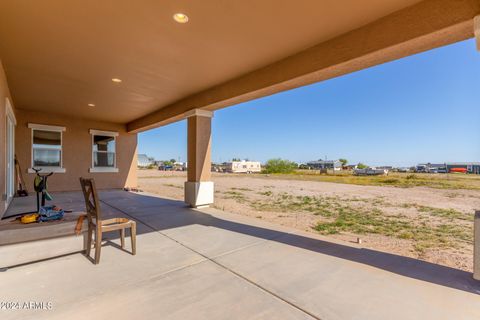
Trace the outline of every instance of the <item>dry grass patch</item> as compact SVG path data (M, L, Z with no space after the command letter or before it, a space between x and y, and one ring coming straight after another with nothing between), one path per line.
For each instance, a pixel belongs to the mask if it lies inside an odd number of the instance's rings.
M282 212L307 212L319 217L319 221L311 227L322 234L327 235L342 233L349 233L358 235L375 234L402 239L412 240L414 250L420 254L424 253L426 249L441 248L458 248L465 244L472 244L473 238L470 226L462 223L457 223L458 220L468 220L468 215L456 210L413 205L408 208L415 208L420 213L439 218L439 221L432 221L426 216L419 214L418 219L413 219L401 214L387 214L378 207L387 204L383 199L363 199L359 198L343 199L337 196L330 197L324 196L295 196L285 193L269 194L268 199L254 200L249 203L253 208L259 211ZM365 207L362 203L368 203L373 206Z
M356 176L349 172L340 172L333 174L319 174L318 171L299 170L289 174L271 174L267 176L258 174L257 177L261 177L281 179L288 179L314 181L330 182L339 183L360 185L383 186L390 186L406 188L413 187L427 187L439 189L461 189L480 190L480 175L460 174L419 174L397 173L391 173L386 176Z

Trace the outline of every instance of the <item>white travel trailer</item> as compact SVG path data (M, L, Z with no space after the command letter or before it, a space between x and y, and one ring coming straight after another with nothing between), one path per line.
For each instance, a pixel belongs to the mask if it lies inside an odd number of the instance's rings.
M256 173L261 172L261 163L256 161L247 161L243 160L241 161L234 161L227 163L226 170L227 172L234 173Z

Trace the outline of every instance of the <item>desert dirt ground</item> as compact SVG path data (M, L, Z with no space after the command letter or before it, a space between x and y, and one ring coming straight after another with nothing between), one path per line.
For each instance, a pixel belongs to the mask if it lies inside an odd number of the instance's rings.
M480 190L419 187L402 187L361 185L316 181L271 175L256 175L214 173L212 179L215 183L215 208L237 214L249 216L350 242L357 242L360 237L363 247L419 259L472 272L473 254L473 216L476 209L480 208ZM173 199L183 200L183 185L187 175L183 172L167 172L155 170L138 170L140 189Z

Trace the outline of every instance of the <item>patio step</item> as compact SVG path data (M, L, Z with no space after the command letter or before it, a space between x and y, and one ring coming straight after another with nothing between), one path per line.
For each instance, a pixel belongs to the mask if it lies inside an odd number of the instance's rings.
M86 218L83 222L82 228L80 236L75 235L75 228L77 221L77 217L85 213L79 212L66 214L63 220L42 223L22 224L14 220L5 220L0 222L0 268L4 268L32 262L51 258L67 254L83 251L87 225Z

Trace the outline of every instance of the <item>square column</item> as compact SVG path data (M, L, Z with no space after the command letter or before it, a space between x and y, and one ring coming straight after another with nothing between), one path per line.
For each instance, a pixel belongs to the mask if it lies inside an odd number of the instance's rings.
M473 271L473 278L477 280L480 280L480 211L476 211L475 213L474 220L474 258L473 264L474 262Z
M211 120L214 112L196 109L186 115L188 123L187 130L188 130L187 137L188 144L187 151L187 180L185 183L185 202L192 207L200 207L207 206L213 203L214 199L214 185L211 179Z

